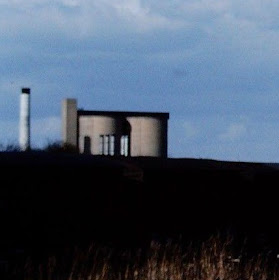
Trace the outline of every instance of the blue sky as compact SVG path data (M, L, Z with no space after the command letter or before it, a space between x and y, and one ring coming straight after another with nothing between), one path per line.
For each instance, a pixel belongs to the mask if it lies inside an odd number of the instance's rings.
M237 161L279 162L279 19L278 15L279 1L249 0L147 0L0 0L0 115L0 143L18 143L19 98L22 87L31 87L31 147L42 147L47 143L61 139L61 103L64 98L78 98L78 107L91 110L113 110L169 112L169 157L201 158Z

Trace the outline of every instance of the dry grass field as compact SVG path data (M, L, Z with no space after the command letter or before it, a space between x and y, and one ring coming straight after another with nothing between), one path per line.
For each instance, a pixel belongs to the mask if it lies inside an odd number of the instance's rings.
M194 280L268 280L279 279L277 268L279 245L279 228L277 194L277 188L279 181L279 172L276 165L256 163L226 162L197 159L112 158L48 152L21 153L14 151L0 153L0 168L2 176L0 207L1 230L0 235L0 279L40 279L55 280L124 279L139 280L143 279Z
M189 243L185 244L173 243L170 241L163 243L152 241L148 247L139 249L119 249L92 244L86 248L80 248L76 247L63 251L56 255L50 255L43 259L26 259L26 262L19 266L14 268L10 273L11 279L38 280L155 280L248 280L279 280L278 260L275 255L270 252L253 256L249 256L245 250L245 243L242 247L235 243L231 236L223 237L215 235L204 241L193 244Z

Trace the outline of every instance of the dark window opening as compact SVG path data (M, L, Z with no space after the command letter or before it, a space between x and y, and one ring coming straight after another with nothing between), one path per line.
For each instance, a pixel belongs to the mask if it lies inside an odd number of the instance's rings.
M91 154L91 138L89 136L85 136L84 139L84 148L83 150L85 154Z

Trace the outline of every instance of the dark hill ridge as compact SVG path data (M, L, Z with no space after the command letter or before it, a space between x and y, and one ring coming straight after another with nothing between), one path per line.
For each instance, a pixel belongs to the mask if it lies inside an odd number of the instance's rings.
M239 172L251 171L254 172L271 172L275 171L279 168L279 164L275 163L246 162L229 161L225 161L208 159L180 158L164 158L138 157L134 157L130 159L130 161L138 164L143 167L151 169L162 168L170 170L170 169L185 170L189 169L202 170L223 171L227 170Z
M167 236L183 233L193 236L213 231L217 229L228 229L235 230L248 235L259 236L263 239L277 243L277 236L279 231L278 212L278 201L277 196L279 185L279 174L278 165L273 163L234 162L203 159L190 159L184 158L170 159L132 158L143 169L145 205L147 210L146 221L152 212L156 218L149 221L149 227L153 227L160 232L164 232Z
M92 239L115 244L141 243L154 238L162 239L183 236L188 239L201 237L217 230L229 229L237 234L250 236L255 247L274 246L279 249L278 237L279 229L277 191L279 180L279 171L276 163L230 162L204 159L174 158L161 159L144 157L122 158L72 154L39 152L1 152L0 157L1 182L0 204L2 227L0 243L3 252L15 248L43 252L69 244L87 242Z
M139 167L144 170L155 170L162 169L166 171L175 169L179 171L186 170L211 171L228 171L250 173L276 172L279 167L279 163L265 163L243 162L226 161L206 159L180 158L165 158L143 157L135 157L131 158L119 157L112 157L96 156L80 154L55 153L41 152L0 152L0 166L8 166L12 167L27 166L32 167L36 166L46 167L55 166L59 167L66 166L84 167L89 166L104 169L114 169L119 170L125 168L129 169L133 166L136 170Z

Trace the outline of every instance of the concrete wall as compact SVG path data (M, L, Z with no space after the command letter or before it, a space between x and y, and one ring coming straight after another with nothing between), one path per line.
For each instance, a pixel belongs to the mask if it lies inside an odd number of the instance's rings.
M99 152L100 140L99 135L121 135L120 124L121 120L108 116L79 116L79 149L82 154L84 151L84 141L85 137L89 137L90 141L90 149L91 153L96 155L100 154Z
M78 124L77 119L77 103L76 99L64 99L62 103L62 142L65 144L69 144L74 146L75 148L77 145L77 135L78 131L77 124Z
M131 132L131 156L146 156L163 157L167 157L167 121L163 119L152 117L129 117L127 118L132 127Z
M90 153L98 155L100 152L100 135L115 135L115 148L116 152L115 155L119 155L120 149L120 139L121 135L127 134L127 128L130 124L130 147L129 151L131 156L144 156L163 157L167 157L167 120L164 118L157 118L153 116L133 116L125 118L121 117L105 116L81 116L79 118L79 149L82 154L84 151L84 140L86 136L90 143Z

